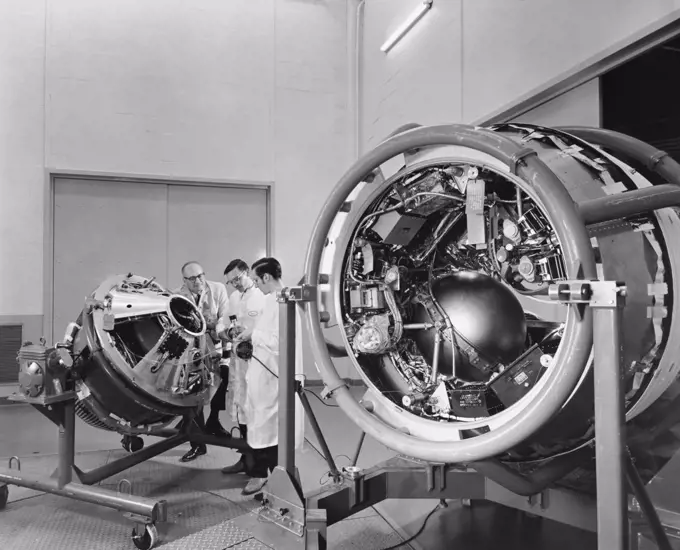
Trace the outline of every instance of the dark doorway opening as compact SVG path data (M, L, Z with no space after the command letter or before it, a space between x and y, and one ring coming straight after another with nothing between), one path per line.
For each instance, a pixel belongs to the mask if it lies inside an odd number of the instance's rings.
M658 46L601 76L600 86L602 127L620 132L642 140L669 154L680 163L680 37L675 39Z

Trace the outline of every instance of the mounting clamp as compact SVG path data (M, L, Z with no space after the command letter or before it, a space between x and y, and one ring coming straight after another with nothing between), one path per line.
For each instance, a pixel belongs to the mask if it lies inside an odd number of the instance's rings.
M300 286L288 287L282 288L277 294L277 301L280 303L291 302L308 302L316 300L316 293L317 287L313 285L304 284Z
M578 314L582 317L586 306L594 308L618 308L624 306L627 289L625 283L617 281L587 280L570 280L551 285L548 293L551 300L575 306Z

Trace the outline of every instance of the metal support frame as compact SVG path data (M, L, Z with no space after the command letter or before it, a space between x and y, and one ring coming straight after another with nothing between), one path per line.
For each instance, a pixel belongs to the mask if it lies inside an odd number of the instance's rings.
M386 499L436 499L487 500L598 533L598 548L609 550L636 550L639 531L651 532L660 550L671 550L665 530L628 453L625 441L625 415L620 353L620 315L625 301L626 287L620 282L578 280L552 285L550 298L576 307L581 316L587 307L592 308L594 337L595 399L597 498L569 490L550 487L549 476L534 484L522 478L526 489L519 494L506 489L502 479L491 480L489 471L471 464L467 467L443 464L432 464L401 456L386 461L364 471L355 466L365 437L363 432L350 467L338 471L300 385L297 389L319 439L335 481L303 497L294 465L294 432L287 427L294 426L294 410L290 398L296 388L289 383L280 383L281 403L288 404L280 417L280 466L272 473L264 492L262 515L300 538L293 546L307 550L325 550L327 527ZM313 299L301 289L291 292L287 289L279 297L281 308L280 320L281 352L280 377L294 380L294 355L289 351L295 344L295 302ZM629 514L629 497L626 485L626 477L634 495L638 513ZM646 518L647 530L640 519Z
M83 472L74 464L75 450L75 402L77 398L75 392L66 392L60 396L40 398L27 398L19 395L15 400L28 402L57 424L59 428L58 439L58 466L51 478L22 473L18 470L12 470L10 461L10 468L0 470L0 484L6 489L9 484L28 488L111 508L123 513L136 524L152 529L155 523L167 521L167 504L165 500L156 500L91 486L95 483L146 459L146 455L153 449L153 456L160 454L169 448L168 440L158 443L159 447L153 446L133 454L113 463L89 472ZM185 442L189 437L181 436L179 443L172 441L172 447ZM73 482L74 476L81 482ZM133 537L138 536L133 529Z
M325 441L304 393L301 383L295 379L296 303L315 299L316 288L308 285L285 288L278 292L280 345L279 356L279 414L278 465L270 475L263 491L263 508L260 515L299 537L304 535L307 524L307 514L298 471L295 462L295 395L298 394L323 447L328 459L330 455ZM323 525L316 531L324 532Z
M114 509L122 513L136 524L132 534L138 548L151 548L157 541L155 523L167 521L167 502L133 495L131 483L122 479L116 492L93 485L189 441L239 449L248 449L246 442L235 438L223 438L199 432L194 421L195 410L185 416L182 429L167 429L147 434L164 438L148 447L142 448L121 458L86 472L75 465L75 431L76 422L75 405L78 395L73 391L67 391L59 395L33 398L18 394L10 395L10 400L29 404L58 426L58 465L52 476L48 477L20 473L20 460L13 456L7 468L0 468L0 488L1 492L0 509L7 503L9 485L24 487ZM11 469L15 458L19 469ZM128 486L127 493L120 490L124 484ZM152 533L145 537L145 531Z

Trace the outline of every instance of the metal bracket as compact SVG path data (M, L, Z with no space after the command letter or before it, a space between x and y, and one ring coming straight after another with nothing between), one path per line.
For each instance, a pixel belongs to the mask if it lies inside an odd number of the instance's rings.
M304 535L306 524L306 513L304 501L300 489L297 484L283 467L277 466L271 474L263 491L263 508L259 513L262 517L300 537Z
M528 497L528 504L532 507L538 506L542 510L548 509L549 505L549 494L547 490L542 492Z
M307 524L305 546L305 550L326 550L327 546L326 542L327 530L327 514L325 509L312 509L307 511L306 520Z
M342 382L342 383L336 385L332 387L326 385L320 393L320 397L324 400L329 399L333 396L334 392L343 387L347 387L346 383Z
M345 473L345 478L350 490L350 505L352 509L365 501L365 480L364 473L360 468L351 466L344 469ZM335 483L341 483L344 481L342 477Z
M624 305L627 292L626 284L618 281L582 280L571 280L554 284L549 287L549 296L552 300L575 306L579 318L583 318L586 305L595 308L618 308Z
M510 168L513 175L517 175L519 169L522 164L526 162L525 160L529 157L538 155L537 151L534 150L528 147L526 147L518 151L512 156L511 160L511 164Z
M287 287L280 290L277 294L277 301L280 303L291 302L308 302L316 300L316 293L317 287L314 285L302 284L301 286Z

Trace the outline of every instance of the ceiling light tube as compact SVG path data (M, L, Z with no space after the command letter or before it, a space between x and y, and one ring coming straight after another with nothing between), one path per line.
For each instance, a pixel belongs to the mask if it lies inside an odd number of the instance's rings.
M381 47L381 51L386 53L405 36L422 17L431 9L434 0L423 0L419 8L412 13L393 33L384 43Z

